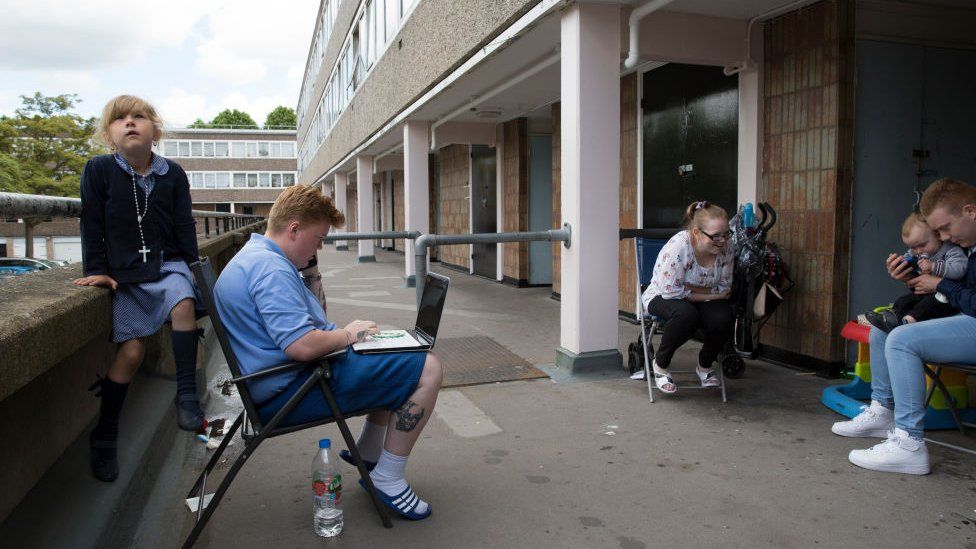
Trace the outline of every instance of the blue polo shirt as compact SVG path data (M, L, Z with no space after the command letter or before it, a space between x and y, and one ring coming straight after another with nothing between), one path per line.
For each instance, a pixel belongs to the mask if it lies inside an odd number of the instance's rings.
M277 244L256 232L222 271L215 286L217 307L243 374L250 374L273 366L292 361L283 350L313 329L332 330L337 326L326 319L324 310L316 297L306 288L296 267L291 263ZM296 370L249 382L253 397L260 405L284 390L301 373Z

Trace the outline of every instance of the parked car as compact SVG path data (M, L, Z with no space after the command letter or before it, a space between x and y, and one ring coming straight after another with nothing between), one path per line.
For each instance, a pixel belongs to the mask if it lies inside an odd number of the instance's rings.
M25 274L36 271L52 269L65 266L69 264L68 260L29 258L0 258L0 278L8 278Z

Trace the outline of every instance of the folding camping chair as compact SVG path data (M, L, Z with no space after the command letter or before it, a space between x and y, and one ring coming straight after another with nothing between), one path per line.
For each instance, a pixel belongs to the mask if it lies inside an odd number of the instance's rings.
M635 315L639 319L641 327L641 334L640 339L643 357L644 377L647 384L649 401L653 403L653 391L656 387L652 380L653 372L651 365L651 357L654 351L653 340L654 334L660 334L667 320L648 313L643 307L641 297L643 292L650 283L652 278L654 265L658 255L667 241L639 236L634 236L636 268L636 308ZM743 360L738 356L726 349L719 356L719 366L717 370L723 403L727 402L724 370L726 361ZM680 385L675 381L676 386L681 389L713 389L714 387L702 387L698 385ZM695 373L694 370L677 370L670 368L671 373Z
M329 359L340 355L346 351L339 351L307 363L290 363L278 365L255 373L243 375L216 306L213 291L216 277L207 257L191 265L200 293L209 312L212 324L236 386L245 408L238 416L188 494L187 498L198 497L197 521L182 547L192 547L228 488L246 461L265 439L333 422L337 424L380 519L386 528L392 528L392 523L377 495L354 440L346 422L346 418L367 414L375 410L340 411L327 381L333 378ZM247 381L269 375L303 368L314 368L314 372L295 394L268 422L262 422L257 406L251 395ZM317 389L322 391L331 411L331 417L313 422L284 427L277 426L299 403L308 393ZM242 434L245 446L240 455L232 464L209 503L203 506L207 477L216 465L237 430L243 423Z

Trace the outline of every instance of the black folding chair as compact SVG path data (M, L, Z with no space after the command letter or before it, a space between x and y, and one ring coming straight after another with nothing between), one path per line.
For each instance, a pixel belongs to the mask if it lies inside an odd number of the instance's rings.
M197 521L182 547L187 548L192 547L235 477L246 461L265 439L333 422L337 424L384 527L392 529L392 522L379 498L346 422L346 418L364 415L376 410L340 411L328 382L332 377L332 370L328 360L346 352L339 351L307 363L296 362L278 365L252 374L242 375L240 365L230 345L228 336L217 309L213 292L216 278L208 257L191 265L201 295L210 314L212 324L229 368L234 377L231 381L235 383L245 408L238 416L188 494L186 498L198 497ZM301 387L269 421L263 423L246 381L287 371L313 367L313 373ZM331 417L303 424L278 428L279 424L311 390L321 390L331 411ZM245 423L250 424L250 429L242 428L244 447L240 455L233 463L208 504L203 506L207 478L236 432Z
M932 381L932 385L928 389L925 403L927 408L931 401L937 388L943 396L944 401L947 405L960 433L966 434L965 427L976 428L976 424L964 421L957 410L956 400L940 378L943 368L955 369L971 375L976 375L976 365L970 364L929 364L923 363L923 367L926 374ZM976 450L939 441L926 437L925 441L976 456Z

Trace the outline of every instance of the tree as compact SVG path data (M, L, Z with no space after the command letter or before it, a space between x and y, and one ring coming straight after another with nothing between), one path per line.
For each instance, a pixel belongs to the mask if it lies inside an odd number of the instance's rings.
M209 124L204 121L200 118L196 118L196 120L187 127L190 128L205 128L209 127Z
M264 125L264 129L281 128L295 128L297 125L297 117L294 109L284 106L278 106L268 114Z
M214 117L210 124L212 126L232 126L240 128L249 128L258 129L259 127L253 119L248 113L234 109L226 109Z
M0 118L0 187L33 194L43 194L61 196L79 196L80 176L87 159L106 150L93 139L96 126L96 118L85 119L72 110L79 101L75 94L65 94L48 97L38 92L31 96L21 96L23 106L15 111L15 116Z

